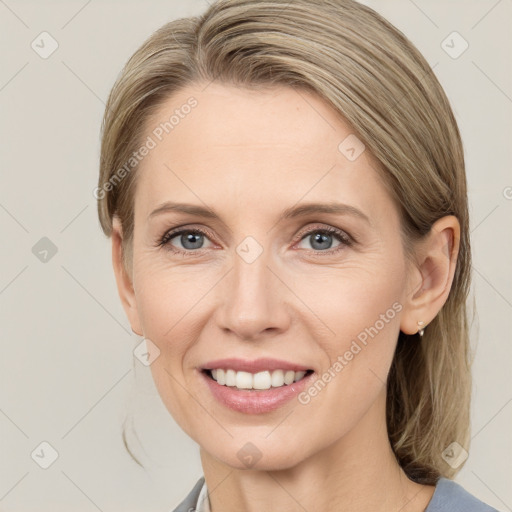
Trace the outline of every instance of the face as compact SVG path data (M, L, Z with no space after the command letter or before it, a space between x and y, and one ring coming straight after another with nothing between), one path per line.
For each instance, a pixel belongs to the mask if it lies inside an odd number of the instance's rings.
M133 269L133 307L126 307L132 326L161 351L150 367L160 396L177 423L213 458L234 467L244 468L244 453L262 455L256 467L265 469L290 467L355 432L363 417L385 398L385 383L400 329L401 305L408 291L407 270L400 234L398 212L376 170L376 163L332 109L315 95L285 87L255 91L215 83L190 86L169 98L147 125L147 133L156 143L140 163L134 210ZM177 111L184 112L168 134L157 128ZM193 95L197 103L192 109L182 108ZM317 205L338 205L332 211Z

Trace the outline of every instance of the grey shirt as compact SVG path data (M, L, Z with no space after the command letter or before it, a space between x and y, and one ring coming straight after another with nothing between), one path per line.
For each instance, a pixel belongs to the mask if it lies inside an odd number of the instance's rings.
M469 493L459 484L451 480L441 477L438 481L433 495L425 511L426 512L498 512L497 510L487 505ZM181 503L173 512L195 512L200 509L200 504L198 504L198 499L202 489L205 487L204 475L197 482L185 499Z

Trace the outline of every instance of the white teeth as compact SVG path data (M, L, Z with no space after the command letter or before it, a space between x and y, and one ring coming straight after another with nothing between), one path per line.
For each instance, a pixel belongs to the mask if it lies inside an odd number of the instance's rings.
M241 372L236 372L236 379L235 386L240 389L251 389L253 386L253 378L251 373L247 372L239 371Z
M295 372L290 370L286 371L282 370L266 371L262 371L255 374L243 371L237 372L231 369L215 369L210 371L213 378L218 384L241 389L247 389L266 390L272 387L281 387L284 385L289 385L300 380L306 375L306 371L299 371Z
M225 371L222 369L217 369L217 374L216 379L219 384L224 385L226 384L225 375Z
M256 373L253 377L253 388L261 390L270 389L271 385L271 376L269 371L264 371L262 372Z
M284 375L284 383L287 385L289 385L294 382L295 372L293 371L286 371L286 373Z
M295 372L294 382L296 382L304 377L306 373L305 371L298 371L300 372Z
M226 372L226 379L225 384L228 386L235 386L236 384L236 373L234 370L228 369Z
M271 383L272 387L280 387L284 385L284 374L283 370L275 370L272 374L271 379Z

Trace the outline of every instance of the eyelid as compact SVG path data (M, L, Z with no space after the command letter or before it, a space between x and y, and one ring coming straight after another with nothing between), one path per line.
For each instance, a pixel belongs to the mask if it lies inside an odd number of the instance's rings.
M341 238L348 243L355 243L356 241L354 237L344 230L336 227L320 223L312 226L308 225L307 227L300 231L296 238L299 242L303 239L305 235L309 235L313 232L319 232L323 231L328 233L337 235Z
M185 232L196 232L207 236L213 242L215 236L212 231L205 227L199 227L192 225L184 225L178 227L167 230L164 235L160 237L158 241L158 245L164 246L173 238ZM195 251L186 251L189 252L197 252L202 249L199 249Z
M308 236L315 232L324 232L337 237L340 241L340 246L333 249L328 249L323 251L313 250L307 250L307 252L319 257L323 254L331 255L344 248L354 245L357 241L354 237L344 230L327 224L317 223L309 224L298 233L294 238L293 243L295 245L303 240ZM216 236L206 227L194 225L183 225L171 229L165 232L163 236L157 241L157 246L165 247L170 244L170 240L179 235L184 233L198 233L206 236L213 244ZM178 254L187 255L199 254L208 248L203 248L192 250L184 250L177 248L173 248L168 251Z

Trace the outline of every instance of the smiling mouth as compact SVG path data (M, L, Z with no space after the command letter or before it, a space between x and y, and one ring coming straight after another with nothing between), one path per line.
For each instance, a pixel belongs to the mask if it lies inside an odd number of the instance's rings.
M288 386L303 379L313 373L313 370L302 371L284 370L269 370L253 373L242 371L236 371L232 369L218 369L203 369L202 372L206 374L209 378L217 382L217 384L235 389L244 390L252 390L257 391Z

